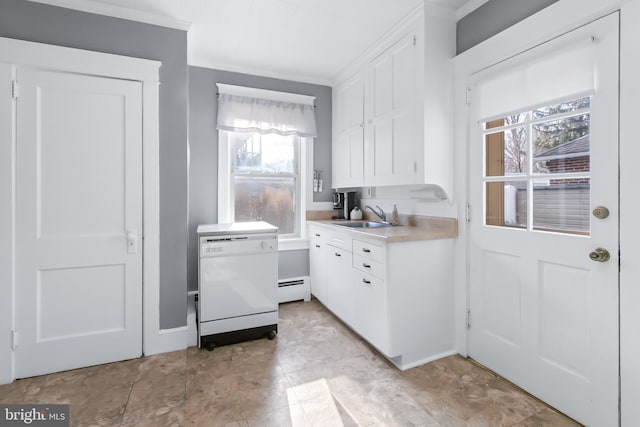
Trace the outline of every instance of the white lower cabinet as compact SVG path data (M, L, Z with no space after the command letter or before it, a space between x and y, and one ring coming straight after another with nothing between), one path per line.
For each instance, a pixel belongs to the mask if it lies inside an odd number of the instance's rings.
M426 240L388 243L373 239L362 238L361 233L356 234L349 231L335 230L336 226L317 226L318 233L327 237L327 243L317 252L313 240L310 252L311 266L318 265L324 260L327 297L323 300L313 288L317 269L311 268L312 289L315 295L331 311L384 355L400 369L407 369L454 353L453 308L453 273L452 269L453 239Z
M354 326L359 334L385 355L389 357L394 357L399 355L394 352L389 334L389 323L386 285L384 280L360 271L354 270L354 281L356 285L356 315Z
M387 297L385 253L385 247L374 243L353 239L353 274L356 287L356 318L353 326L359 334L385 355L389 357L399 356L394 352L389 334L389 322Z
M327 279L328 301L326 305L342 320L349 325L353 325L355 320L355 316L356 296L354 283L352 279L352 256L351 252L328 245Z

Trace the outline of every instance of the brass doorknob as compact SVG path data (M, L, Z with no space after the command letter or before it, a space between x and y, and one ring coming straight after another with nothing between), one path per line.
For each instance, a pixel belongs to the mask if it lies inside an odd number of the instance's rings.
M599 206L595 208L594 208L593 212L592 212L594 216L595 217L599 219L604 219L608 217L610 213L608 209L609 208L607 208L603 206Z
M590 259L593 261L601 262L605 262L609 261L610 257L610 254L606 249L598 247L600 248L597 248L589 254Z

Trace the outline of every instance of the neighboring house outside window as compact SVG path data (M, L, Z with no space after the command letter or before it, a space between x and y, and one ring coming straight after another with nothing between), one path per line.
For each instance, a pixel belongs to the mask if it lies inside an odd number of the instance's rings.
M590 170L590 135L587 134L540 153L533 157L534 163L548 172L550 179L547 185L537 186L534 193L534 202L537 208L535 221L540 228L573 230L577 231L588 232L590 228L590 179L586 177L556 179L550 178L555 175L582 172L588 174ZM521 199L527 196L520 190L517 195ZM565 208L561 210L552 207L561 205Z
M535 163L541 165L552 174L580 172L586 172L590 171L590 135L588 134L557 146L546 151L536 155L533 159ZM561 182L565 184L589 184L588 178L579 178L577 179L565 179ZM552 180L550 184L557 184L559 180Z

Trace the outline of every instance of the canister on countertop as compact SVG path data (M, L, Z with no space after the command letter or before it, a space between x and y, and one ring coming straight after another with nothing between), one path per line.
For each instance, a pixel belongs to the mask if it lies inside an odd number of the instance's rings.
M363 217L362 211L357 206L353 208L350 213L350 219L353 220L361 220Z

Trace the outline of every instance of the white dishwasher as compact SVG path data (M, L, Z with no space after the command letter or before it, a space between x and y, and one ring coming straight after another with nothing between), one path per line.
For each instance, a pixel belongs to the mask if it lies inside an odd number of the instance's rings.
M278 314L278 228L263 221L226 224L200 225L197 230L199 245L198 303L197 307L198 323L198 346L212 351L216 346L263 337L274 338L277 332Z

